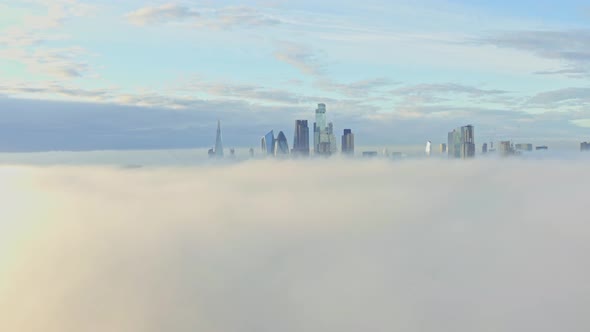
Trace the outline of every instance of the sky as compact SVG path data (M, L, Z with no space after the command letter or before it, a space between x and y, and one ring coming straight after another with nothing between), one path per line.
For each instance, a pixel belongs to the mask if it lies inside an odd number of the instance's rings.
M0 167L0 194L3 204L0 213L0 331L39 332L118 331L134 332L185 331L235 332L240 331L330 332L375 331L495 331L584 332L589 330L590 268L588 262L590 227L587 221L587 193L590 180L586 175L587 161L474 160L469 162L415 161L393 164L384 160L340 162L334 159L309 161L254 161L225 166L161 167L126 169L100 166Z
M445 142L448 130L471 123L476 127L476 142L506 140L544 144L556 141L577 142L590 139L590 6L584 1L445 1L439 0L295 1L270 0L250 1L133 1L19 0L0 3L0 151L36 151L117 149L204 148L214 145L216 120L222 121L226 146L258 146L259 138L269 130L284 131L291 142L295 118L312 120L317 103L327 103L328 115L339 134L344 128L352 128L358 145L421 145L424 141Z

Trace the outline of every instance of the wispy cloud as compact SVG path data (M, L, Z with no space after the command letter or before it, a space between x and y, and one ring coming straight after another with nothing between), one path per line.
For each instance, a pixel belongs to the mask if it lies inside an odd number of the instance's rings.
M590 73L590 30L525 30L521 31L512 31L495 33L475 39L475 43L492 45L503 48L509 48L532 53L540 57L550 59L559 60L563 63L563 67L554 69L537 71L536 74L559 74L572 77L587 77Z
M274 54L276 59L292 66L304 74L308 75L317 76L323 73L324 65L317 54L309 47L300 44L288 42L281 42L277 44L277 49Z
M215 10L216 19L209 22L211 25L223 28L229 28L238 26L255 27L269 26L278 25L282 23L281 19L277 17L264 14L258 10L251 7L241 6L229 6L231 7L226 7Z
M377 94L382 93L387 89L400 83L381 77L383 78L376 78L361 80L349 83L342 83L336 82L327 78L319 78L314 85L323 91L331 92L335 92L348 97L357 98L365 98L377 93Z
M464 94L476 97L490 96L509 93L508 91L492 89L491 90L478 88L476 87L452 83L443 83L441 84L423 84L401 87L391 91L395 95L426 95L449 94Z
M245 6L230 6L218 8L209 8L203 7L199 9L177 4L170 3L157 6L153 6L141 8L127 14L126 17L130 23L141 26L168 23L187 23L186 27L222 29L237 27L257 27L277 25L281 23L280 19L263 13L257 9Z
M160 23L173 22L186 19L201 17L200 13L186 6L175 4L162 4L164 5L141 8L126 15L126 18L132 23L138 25L146 25Z
M534 107L534 106L546 108L555 108L559 106L567 105L579 107L585 106L586 107L590 105L590 88L571 87L567 88L543 92L535 95L528 100L528 104Z

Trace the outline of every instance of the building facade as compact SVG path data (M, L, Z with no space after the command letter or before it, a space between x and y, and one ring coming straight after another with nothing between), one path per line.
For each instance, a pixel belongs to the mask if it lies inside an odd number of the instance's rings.
M354 135L351 130L352 129L344 129L342 139L341 146L341 150L342 154L349 155L354 155Z
M277 137L274 141L274 145L273 154L275 157L288 156L289 154L289 149L287 139L283 132L281 131L280 131Z
M273 130L269 131L266 135L262 137L261 142L261 151L263 155L273 155L274 153L274 143L275 139L274 136L274 132Z
M516 144L515 146L515 150L524 151L533 151L533 144Z
M316 120L314 124L314 154L316 155L329 156L337 151L336 140L333 129L333 123L327 123L326 116L326 105L321 102L316 110Z
M310 152L309 139L309 129L307 120L295 120L295 127L292 154L296 156L309 156Z
M224 155L221 128L220 122L218 119L218 123L216 135L216 141L214 151L215 156L218 158L222 158Z
M510 141L501 141L499 145L499 151L502 156L508 156L513 155L515 154L515 150L514 147Z

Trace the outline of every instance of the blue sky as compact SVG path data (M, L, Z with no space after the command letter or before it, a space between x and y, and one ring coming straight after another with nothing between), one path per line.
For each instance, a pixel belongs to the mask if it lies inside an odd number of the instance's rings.
M128 148L203 147L213 144L216 118L222 119L227 145L256 147L259 136L271 129L284 130L290 138L295 118L312 119L316 103L325 102L336 129L353 128L359 145L420 144L425 141L443 142L449 129L468 123L475 124L478 142L501 139L525 140L541 143L553 140L590 140L590 6L580 1L446 1L307 1L127 1L25 0L0 3L0 151L71 149L82 150Z

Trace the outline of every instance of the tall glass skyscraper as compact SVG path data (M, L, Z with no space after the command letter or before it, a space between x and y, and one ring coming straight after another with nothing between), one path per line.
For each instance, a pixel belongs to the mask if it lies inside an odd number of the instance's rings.
M287 139L283 132L281 130L274 142L274 156L276 157L285 156L289 155L289 149Z
M309 156L310 152L309 141L309 129L307 120L296 120L295 123L294 139L293 144L293 155L300 156Z
M352 129L344 129L342 139L341 150L342 154L353 155L354 155L354 135L351 130Z
M275 139L274 136L274 132L273 130L269 131L266 135L262 137L261 142L261 150L263 154L269 155L273 155L274 153L274 143Z
M315 155L322 155L329 156L337 151L336 142L336 138L333 131L333 123L326 124L326 104L318 104L318 108L316 110L316 121L314 124L314 151Z
M318 107L316 110L316 125L320 128L326 128L327 124L326 117L326 105L322 103L320 103L319 105L318 103Z

